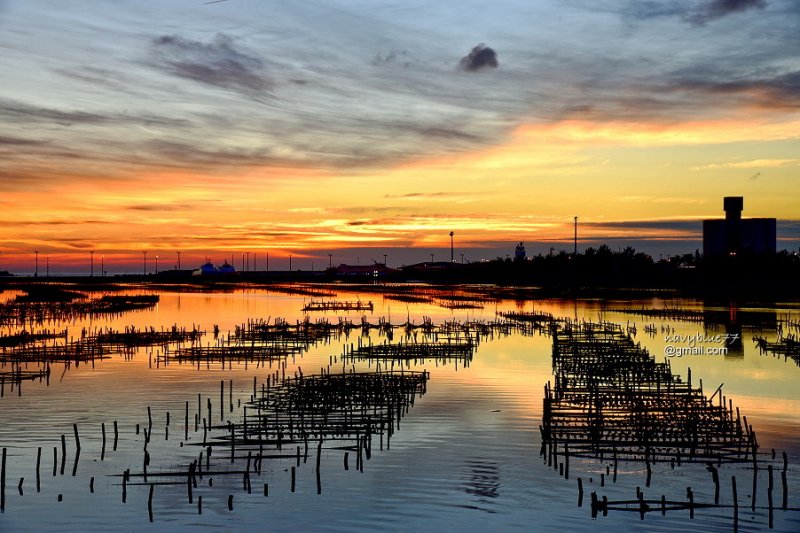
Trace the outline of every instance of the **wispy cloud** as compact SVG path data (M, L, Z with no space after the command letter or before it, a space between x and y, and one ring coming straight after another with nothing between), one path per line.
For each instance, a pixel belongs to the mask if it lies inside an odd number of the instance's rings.
M701 26L712 21L734 14L756 9L765 9L768 4L768 0L634 0L627 8L628 13L639 19L648 19L664 17L679 17L686 22L696 26Z
M424 201L451 202L466 203L476 199L479 193L467 192L448 192L441 191L437 192L415 192L400 194L385 194L384 198L404 200L407 201Z
M694 24L702 25L714 20L733 14L755 9L764 9L768 4L767 0L706 0L696 7L690 10L684 14L686 20Z
M756 160L736 161L721 163L713 163L705 165L692 167L692 170L710 170L730 168L739 169L751 169L776 168L796 165L800 163L800 159L754 159Z
M168 73L205 84L226 88L261 93L271 89L272 84L263 71L264 63L260 58L237 49L232 38L220 32L208 43L188 39L180 35L163 35L153 40L154 64Z

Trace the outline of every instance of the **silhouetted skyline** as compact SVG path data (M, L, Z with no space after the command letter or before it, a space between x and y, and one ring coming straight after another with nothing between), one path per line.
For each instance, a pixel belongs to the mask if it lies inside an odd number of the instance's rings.
M29 264L32 251L76 270L90 249L104 255L110 269L132 270L141 251L170 258L179 249L190 263L247 251L287 260L290 253L306 268L333 252L343 263L387 254L398 264L422 261L429 252L448 258L448 233L455 231L455 247L473 260L505 256L521 240L533 253L570 248L573 217L579 217L579 248L604 243L659 254L687 253L701 247L700 220L717 217L720 196L746 196L750 217L777 217L779 249L800 247L797 200L800 196L800 117L795 58L798 3L785 0L742 2L617 2L611 7L588 1L473 2L397 5L385 2L268 3L243 0L220 2L100 2L82 3L32 1L0 3L0 65L4 74L0 94L0 228L0 264Z

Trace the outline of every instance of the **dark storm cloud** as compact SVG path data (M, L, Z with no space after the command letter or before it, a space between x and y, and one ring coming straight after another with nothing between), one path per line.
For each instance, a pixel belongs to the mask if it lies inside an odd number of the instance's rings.
M462 58L459 63L459 67L463 70L472 72L487 68L497 68L499 64L497 58L496 52L491 48L482 43L473 48L468 55Z
M259 58L236 49L232 39L226 35L220 33L210 42L206 43L185 38L179 35L163 35L153 40L156 66L173 75L214 86L251 92L263 92L271 89L271 83L263 73L263 62Z

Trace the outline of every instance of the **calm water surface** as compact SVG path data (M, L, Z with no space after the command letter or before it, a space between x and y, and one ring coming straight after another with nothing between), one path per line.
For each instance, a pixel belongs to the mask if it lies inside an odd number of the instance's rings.
M168 530L236 528L280 531L435 530L492 531L535 530L733 531L730 476L738 478L739 531L768 530L766 468L757 475L756 511L751 511L753 471L747 466L721 466L721 507L696 510L692 520L687 511L651 512L642 520L637 512L613 511L592 519L588 495L593 491L612 500L633 500L640 486L649 499L686 500L686 486L693 489L696 502L713 502L714 487L704 465L686 463L673 470L667 465L654 465L651 487L645 488L644 464L621 464L617 482L599 486L608 461L573 458L567 480L540 457L543 388L552 377L552 341L545 335L512 335L482 341L470 364L428 361L406 367L431 372L426 393L417 399L391 439L391 449L374 448L360 473L351 454L349 471L343 468L343 451L324 445L320 464L321 494L317 494L315 457L297 467L296 491L290 492L292 459L265 460L261 474L252 476L252 494L243 490L241 475L206 475L194 490L194 504L188 502L186 485L155 485L152 522L148 521L148 485L130 485L123 504L120 474L126 469L141 472L149 406L153 421L153 435L148 447L151 472L183 469L199 455L203 429L196 433L190 420L189 441L183 442L185 401L190 403L190 418L210 397L219 423L220 381L224 381L224 420L239 421L240 405L252 396L254 376L259 386L279 368L278 363L179 364L159 362L160 349L140 349L132 356L115 355L92 364L53 364L49 384L25 381L19 389L6 384L0 403L0 442L7 451L5 511L0 516L0 530ZM456 320L494 320L498 311L538 311L563 317L637 325L637 339L660 362L670 343L661 329L668 326L672 335L735 333L743 337L741 348L724 355L687 355L671 358L673 372L686 376L688 366L710 396L719 385L752 424L764 452L788 452L788 507L800 508L800 369L793 361L759 354L752 341L753 334L775 339L774 319L799 320L798 306L791 304L734 309L706 306L697 301L668 301L668 307L713 311L719 322L694 323L648 318L614 309L664 308L665 301L608 302L592 301L502 301L477 309L448 310L431 303L406 303L341 291L337 300L371 299L376 308L370 313L314 313L311 318L389 320L393 323ZM43 326L69 329L70 336L99 327L198 327L210 332L216 324L224 335L249 318L303 320L302 306L311 298L256 290L239 290L227 293L161 292L157 307L112 318ZM286 373L316 374L323 368L340 373L343 346L358 342L359 329L287 359ZM800 511L774 510L774 531L800 531ZM741 318L766 317L767 329L753 329ZM40 492L36 491L35 468L38 447L42 448ZM73 423L78 425L82 448L76 465ZM67 443L66 470L60 474L61 434ZM780 467L776 467L774 497L780 508L781 492ZM105 423L108 441L105 457L101 460L101 423ZM111 450L113 421L119 423L118 449ZM585 492L583 506L578 506L577 477L582 478ZM241 469L244 465L220 461L221 468ZM644 324L656 325L658 334L644 334ZM357 370L375 370L375 364L356 363ZM60 456L53 476L53 448ZM198 514L197 497L202 496L202 514ZM372 343L384 340L373 330ZM228 510L228 496L233 494L233 510Z

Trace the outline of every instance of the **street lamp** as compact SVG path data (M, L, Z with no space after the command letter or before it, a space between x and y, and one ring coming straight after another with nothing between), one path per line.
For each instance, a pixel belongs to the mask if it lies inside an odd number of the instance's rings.
M89 252L90 256L90 277L93 277L93 258L95 251L93 250Z
M332 267L332 253L329 253L329 269L333 268Z
M46 258L46 277L50 278L49 277L49 255L47 255Z
M181 252L179 251L176 252L177 256L177 266L178 270L181 270Z
M158 274L158 260L159 256L157 254L155 257L155 274Z
M460 253L461 259L461 263L464 264L464 253Z
M104 277L105 277L104 260L104 254L102 254L101 257L101 276Z
M385 267L389 266L387 264L387 256L388 258L387 254L383 254L384 258L384 267Z
M430 254L431 258L431 263L433 263L434 259L434 255L436 254L432 253Z
M292 256L293 255L289 254L289 271L292 271Z
M35 277L38 277L38 260L39 250L35 251Z
M147 273L147 251L143 251L143 274L146 275Z
M577 255L577 242L578 222L578 218L576 215L574 218L574 255Z
M453 242L454 237L454 233L452 230L449 235L450 235L451 247L451 263L454 262L454 240Z

